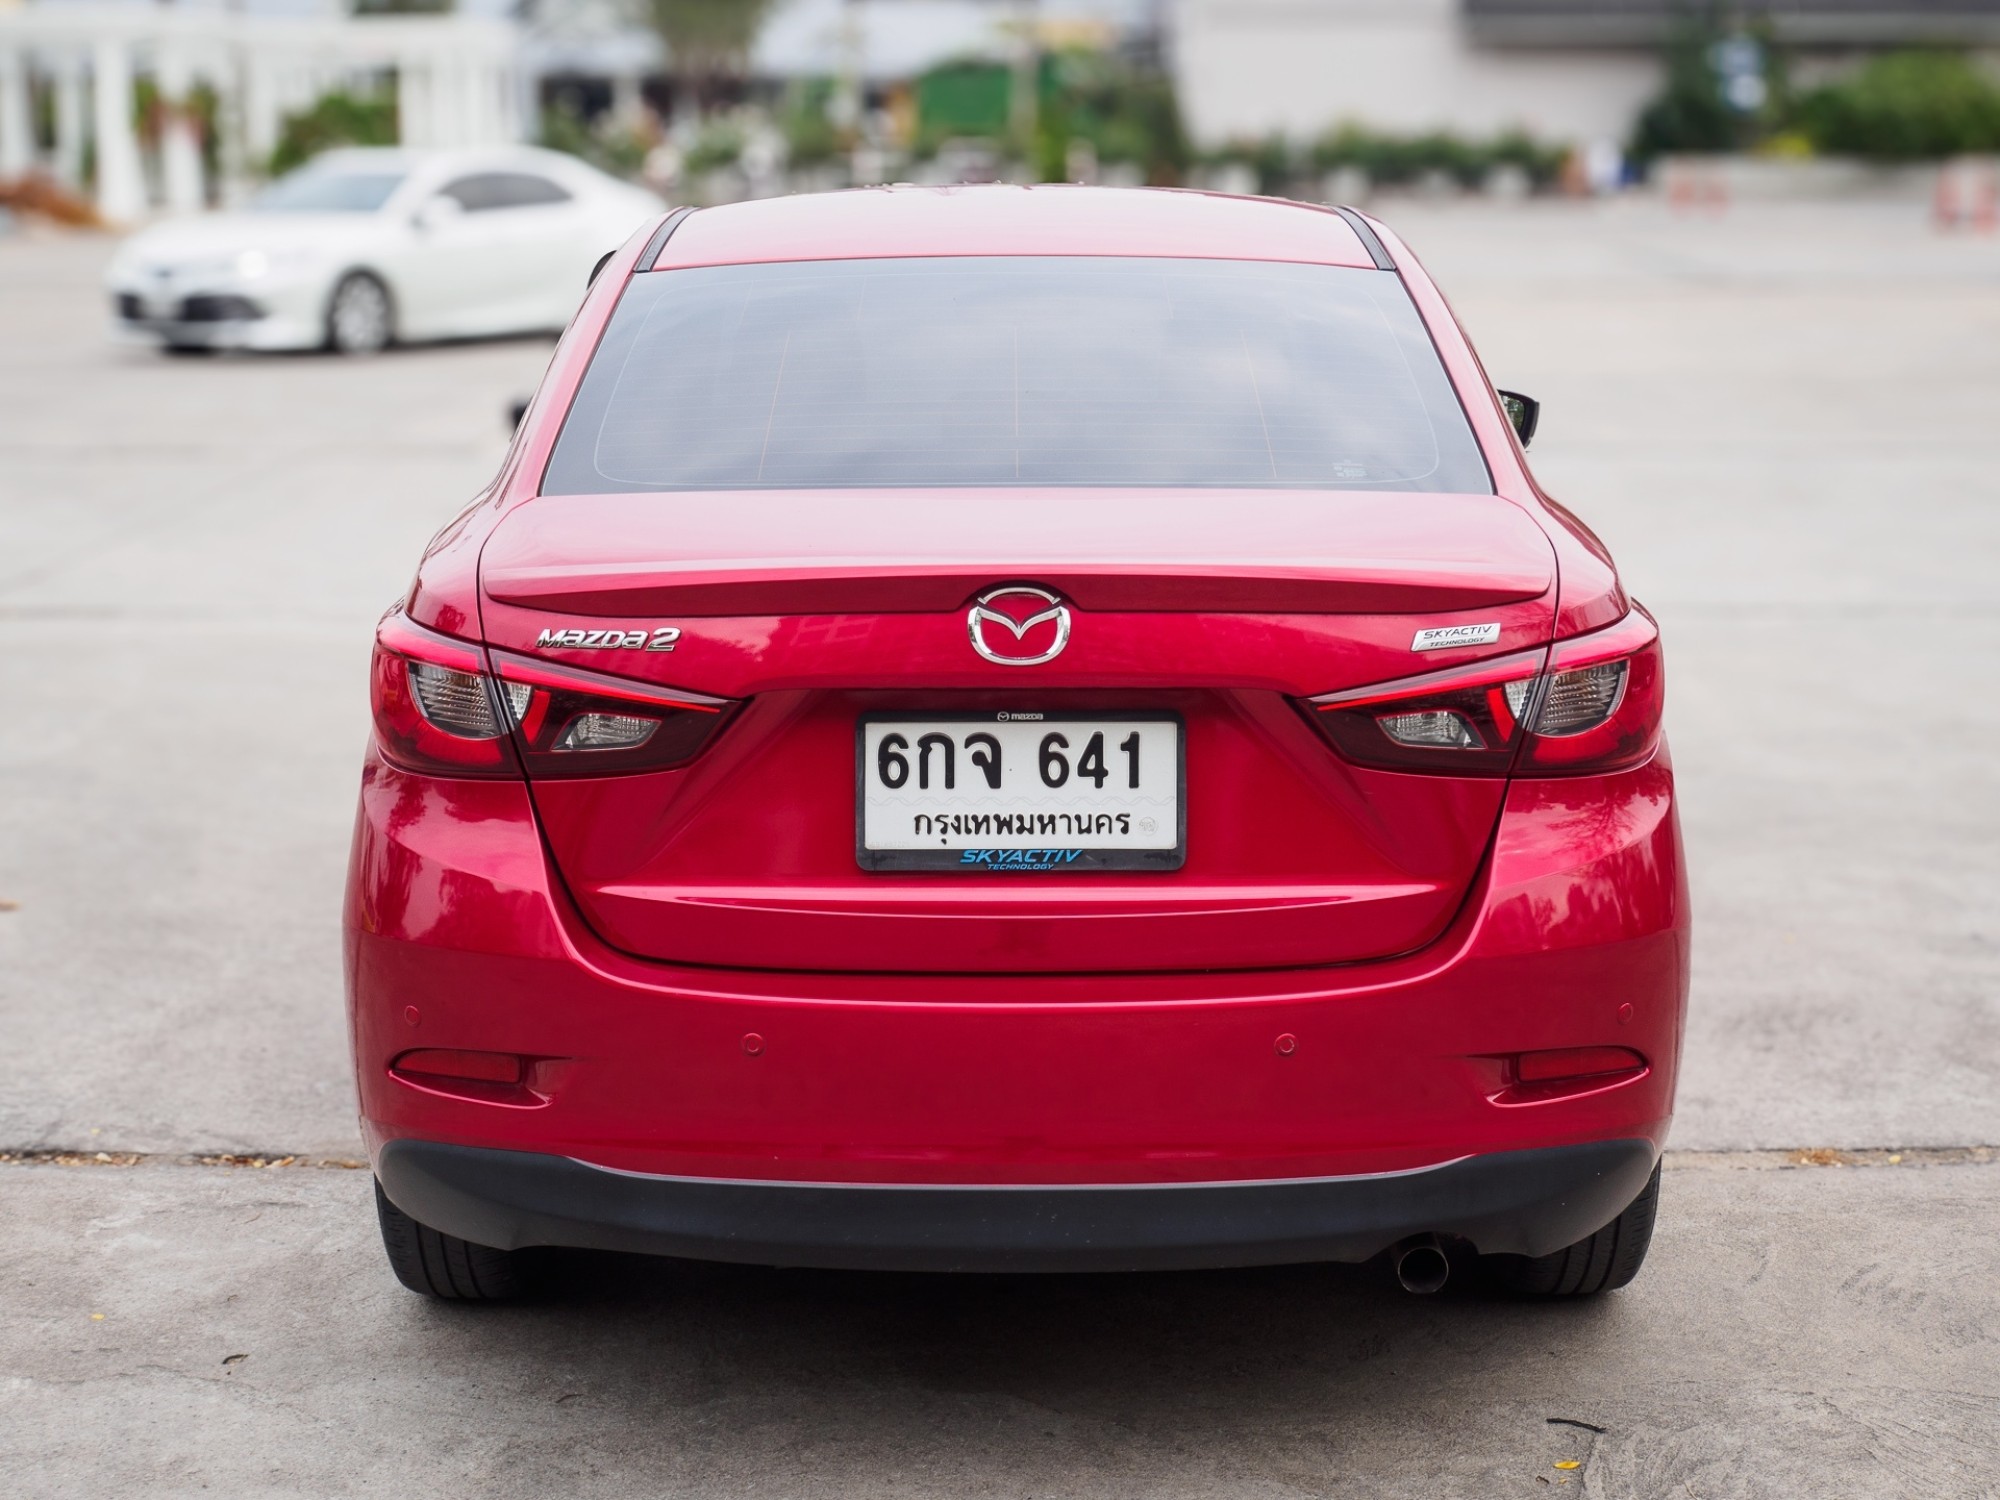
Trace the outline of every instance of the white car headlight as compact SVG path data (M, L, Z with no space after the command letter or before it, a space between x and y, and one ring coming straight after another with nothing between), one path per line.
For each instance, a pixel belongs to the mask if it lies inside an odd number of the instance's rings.
M319 258L320 252L312 247L297 246L276 250L254 248L243 251L232 259L231 268L235 274L245 280L255 280L274 274L282 274L301 270Z

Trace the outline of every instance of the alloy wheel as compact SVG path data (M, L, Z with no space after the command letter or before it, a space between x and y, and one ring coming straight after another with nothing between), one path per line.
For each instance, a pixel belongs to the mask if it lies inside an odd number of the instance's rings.
M328 342L337 353L360 355L377 353L388 345L392 336L392 315L388 291L373 276L356 273L345 278L336 289L328 311Z

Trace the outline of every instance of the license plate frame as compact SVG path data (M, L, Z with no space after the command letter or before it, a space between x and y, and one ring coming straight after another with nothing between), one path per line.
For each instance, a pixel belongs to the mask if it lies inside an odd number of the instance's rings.
M1175 710L1102 711L972 711L876 710L857 716L855 735L855 852L858 866L872 872L954 872L972 874L1012 874L1173 872L1184 866L1187 849L1187 736L1184 716ZM1047 837L1011 835L987 847L950 840L968 835L948 835L940 848L871 848L868 842L869 728L875 725L935 726L1033 725L1032 735L1069 725L1103 729L1120 724L1170 727L1174 745L1172 847L1095 846L1084 836L1059 833ZM994 857L970 861L963 856L983 847ZM1083 747L1072 741L1067 754L1080 759ZM1009 857L1009 853L1058 857Z

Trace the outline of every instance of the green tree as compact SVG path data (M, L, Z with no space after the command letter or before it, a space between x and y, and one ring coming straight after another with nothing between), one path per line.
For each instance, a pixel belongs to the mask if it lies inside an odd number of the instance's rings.
M757 35L780 0L644 0L646 17L666 47L678 97L684 105L691 101L704 113L715 101L721 84L742 76Z
M1376 186L1410 184L1437 172L1470 189L1480 186L1496 166L1504 164L1521 168L1535 187L1545 187L1556 179L1567 153L1563 147L1543 143L1517 128L1485 140L1468 139L1445 131L1414 136L1380 133L1348 121L1320 138L1311 148L1309 160L1319 172L1341 167L1359 168Z
M794 82L787 90L778 118L778 124L787 142L789 163L795 167L811 167L833 160L842 149L842 135L829 116L837 84L832 78L813 78Z
M1025 159L1041 180L1060 180L1066 175L1069 146L1088 141L1101 163L1135 163L1149 185L1178 185L1193 155L1182 124L1172 80L1155 68L1114 54L1086 49L1067 49L1040 57L1034 138L1024 141L1011 137L1016 116L1012 95L1019 82L1011 68L989 62L963 61L936 66L916 81L918 153L927 154L952 137L977 137L999 142Z
M1668 152L1723 152L1739 146L1741 121L1725 100L1711 57L1711 49L1722 33L1712 14L1697 18L1685 15L1675 23L1665 50L1665 83L1661 93L1640 112L1630 147L1631 157L1643 163Z
M267 167L273 177L288 172L321 152L339 146L386 146L398 143L397 109L393 97L361 95L338 91L323 95L306 109L284 116L278 141Z
M1804 95L1796 107L1799 126L1818 150L1888 161L1918 160L2000 149L2000 87L1963 55L1945 52L1912 51L1879 56L1849 77Z

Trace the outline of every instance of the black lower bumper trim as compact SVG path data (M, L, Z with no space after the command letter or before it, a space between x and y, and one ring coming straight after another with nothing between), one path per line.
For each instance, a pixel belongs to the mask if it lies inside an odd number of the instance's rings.
M1483 1155L1412 1173L1270 1183L1056 1187L889 1187L723 1181L625 1174L550 1155L402 1140L384 1146L377 1171L389 1199L421 1224L496 1249L565 1246L769 1265L945 1271L1055 1271L1168 1269L1365 1260L1414 1233L1462 1236L1484 1253L1545 1254L1574 1243L1611 1221L1644 1189L1658 1155L1650 1141L1631 1139Z

